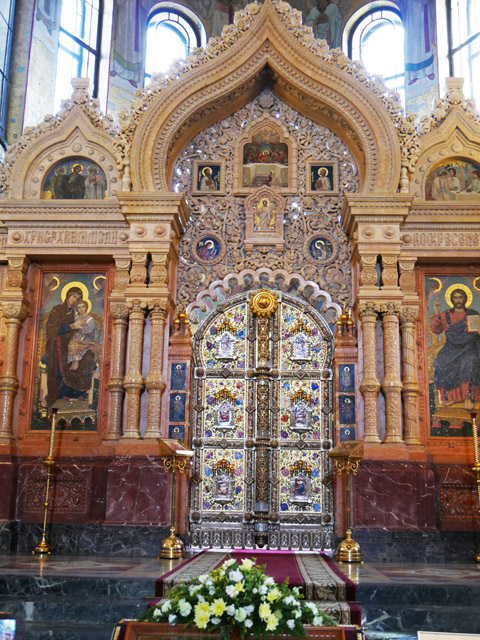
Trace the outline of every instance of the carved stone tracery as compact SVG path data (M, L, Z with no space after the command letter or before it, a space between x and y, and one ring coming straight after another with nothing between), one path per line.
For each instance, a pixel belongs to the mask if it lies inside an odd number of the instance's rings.
M180 156L175 169L175 190L190 193L192 188L193 163L196 158L209 161L222 160L225 164L225 197L212 194L189 196L189 204L192 218L180 243L179 252L182 257L179 263L179 300L187 306L192 303L196 296L216 280L221 280L229 274L253 268L283 269L288 273L297 273L308 281L312 281L331 294L334 300L341 305L349 301L351 276L350 248L340 220L341 195L306 195L307 161L337 160L339 168L339 192L354 191L358 188L358 175L353 157L335 134L307 119L280 101L269 89L265 89L257 98L233 115L213 125L195 137ZM266 114L277 115L298 139L298 196L285 196L284 229L285 251L277 251L256 247L248 256L245 247L245 198L233 196L235 171L241 171L241 166L235 166L232 156L232 147L241 136L245 122L257 120ZM198 264L191 249L199 239L212 233L222 238L225 244L225 255L221 262L209 264ZM331 239L336 251L333 261L326 265L305 260L304 251L309 238L316 235Z

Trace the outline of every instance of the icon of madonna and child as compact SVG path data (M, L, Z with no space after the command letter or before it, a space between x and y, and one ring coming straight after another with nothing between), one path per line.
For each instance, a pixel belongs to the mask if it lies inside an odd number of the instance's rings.
M479 291L478 285L480 277L462 278L457 276L443 277L426 276L427 329L430 388L431 427L432 435L464 435L465 423L470 417L469 412L480 409L480 312L471 305L474 301L474 291ZM477 306L480 301L475 293L475 299Z
M104 288L105 276L100 274L89 275L91 289L82 279L66 281L65 274L44 275L40 316L38 376L36 383L38 406L37 415L33 415L32 428L48 428L45 418L53 406L58 408L57 418L60 426L67 428L95 429L98 398L98 373L101 362L101 344L100 340L103 321Z

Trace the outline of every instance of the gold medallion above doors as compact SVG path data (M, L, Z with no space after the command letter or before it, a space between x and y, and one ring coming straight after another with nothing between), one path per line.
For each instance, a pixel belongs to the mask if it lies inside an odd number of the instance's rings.
M191 543L194 548L235 548L329 549L333 542L333 489L327 452L332 446L333 429L332 332L323 316L305 302L283 293L262 289L224 301L204 320L194 337L195 368L193 432L194 464L191 488L190 521Z

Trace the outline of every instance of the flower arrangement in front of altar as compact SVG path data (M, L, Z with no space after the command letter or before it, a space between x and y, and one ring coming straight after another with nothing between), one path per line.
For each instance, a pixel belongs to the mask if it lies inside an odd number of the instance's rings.
M265 575L265 566L261 567L249 559L243 559L240 563L230 557L218 568L209 573L191 579L189 583L180 583L172 588L167 599L149 608L139 620L153 622L167 622L172 625L184 624L188 627L194 625L199 629L211 632L220 630L223 639L228 640L236 628L241 638L251 635L261 638L274 635L307 636L303 624L311 624L315 626L335 626L334 622L313 603L304 601L299 587L289 588L287 579L281 584L277 584L272 577Z

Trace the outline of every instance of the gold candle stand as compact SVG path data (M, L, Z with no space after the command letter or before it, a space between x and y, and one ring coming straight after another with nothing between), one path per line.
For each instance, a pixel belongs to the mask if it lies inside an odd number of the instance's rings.
M167 473L172 472L171 503L171 517L170 535L161 543L158 558L164 558L173 559L181 557L185 552L183 543L175 534L176 493L176 480L177 472L182 473L186 472L190 467L190 459L193 455L193 451L189 449L180 441L173 439L160 439L159 441L161 454L167 454L159 457Z
M472 421L472 429L474 448L474 466L472 469L476 475L477 499L478 512L480 516L480 468L479 449L477 428L476 421L476 413L472 411L471 415ZM478 553L475 558L475 563L480 563L480 553Z
M351 501L350 474L356 475L360 461L363 456L363 443L356 441L344 441L338 445L328 454L334 461L335 472L339 475L345 473L344 497L345 501L345 514L346 538L340 542L337 548L335 556L338 562L354 563L362 563L362 552L359 543L352 539L351 522Z
M38 544L32 552L32 554L49 555L51 554L52 550L51 546L46 543L46 530L49 502L49 495L51 478L53 465L55 464L53 457L53 450L55 434L57 408L52 408L52 418L50 434L50 444L47 458L43 462L46 468L47 475L46 476L46 489L44 507L44 514L42 538L41 542Z
M182 458L175 456L161 457L162 463L166 472L172 471L171 504L171 521L170 534L161 544L158 557L172 559L181 557L184 553L184 544L175 534L176 493L176 478L177 472L184 473L188 466L189 458Z

